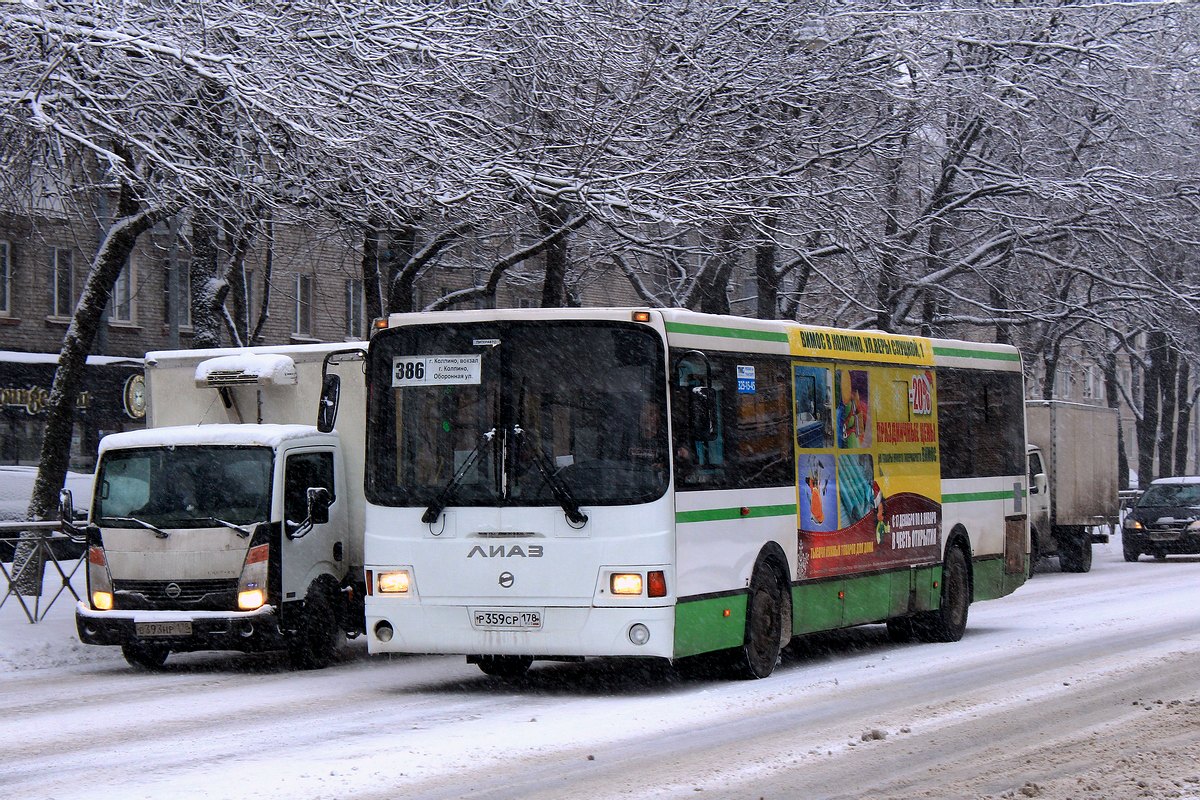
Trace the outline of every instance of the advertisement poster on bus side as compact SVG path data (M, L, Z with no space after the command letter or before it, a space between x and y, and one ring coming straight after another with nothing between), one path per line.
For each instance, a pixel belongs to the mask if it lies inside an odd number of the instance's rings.
M849 362L793 363L798 494L798 552L801 578L818 578L932 562L940 558L941 510L935 379L932 370L920 365L883 367Z

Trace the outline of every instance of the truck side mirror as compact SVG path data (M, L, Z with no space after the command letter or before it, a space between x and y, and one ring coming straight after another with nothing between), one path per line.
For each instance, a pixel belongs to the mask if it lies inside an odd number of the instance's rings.
M86 539L85 529L77 526L75 522L75 510L73 504L73 496L71 491L67 489L61 489L59 495L59 506L61 529L68 536L78 543Z
M332 503L332 497L328 489L323 487L308 487L307 492L307 516L310 524L325 524L329 522L329 509Z
M1046 473L1039 473L1034 476L1033 486L1030 491L1031 494L1040 494L1046 492L1048 483Z
M326 374L323 379L321 395L319 402L317 418L317 427L320 432L327 433L333 430L336 419L340 394L340 376L336 374Z

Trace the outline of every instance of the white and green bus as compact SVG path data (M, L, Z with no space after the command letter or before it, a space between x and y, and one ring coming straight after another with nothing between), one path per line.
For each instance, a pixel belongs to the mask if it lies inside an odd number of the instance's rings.
M1006 596L1024 582L1029 558L1021 356L1010 346L856 331L665 309L515 309L391 315L376 326L366 366L370 391L365 490L366 625L370 653L461 653L490 675L521 675L533 661L640 656L677 660L705 654L744 677L767 677L793 635L885 621L894 637L953 642L963 635L970 602Z

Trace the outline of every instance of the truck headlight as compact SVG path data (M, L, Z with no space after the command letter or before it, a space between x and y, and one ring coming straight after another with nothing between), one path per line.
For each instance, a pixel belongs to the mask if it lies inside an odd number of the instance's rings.
M242 572L239 578L237 601L239 610L246 611L254 610L266 604L266 595L268 574L269 544L263 544L250 547L247 553Z
M88 580L91 602L94 609L104 611L111 610L114 606L113 586L110 573L107 566L106 559L103 549L98 546L90 546L88 552Z

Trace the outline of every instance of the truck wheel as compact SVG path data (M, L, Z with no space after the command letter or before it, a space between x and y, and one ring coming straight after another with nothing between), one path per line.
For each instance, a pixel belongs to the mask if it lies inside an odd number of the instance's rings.
M1135 562L1139 560L1140 554L1139 550L1123 539L1122 544L1122 549L1124 560L1127 562Z
M490 676L507 679L513 679L521 677L527 673L533 661L532 657L526 656L519 656L485 655L478 658L476 664L483 673Z
M969 572L966 555L960 547L950 545L947 549L943 566L940 607L937 611L922 612L914 617L914 631L918 639L927 642L955 642L960 640L965 632L970 601Z
M323 669L333 662L343 635L334 605L328 593L319 585L313 584L307 594L297 630L289 636L287 644L289 658L294 668L306 670Z
M734 651L731 671L734 677L749 679L765 678L772 673L780 655L781 647L783 608L779 581L771 567L759 566L752 577L747 602L745 639L743 646Z
M162 668L166 661L170 651L167 646L139 643L128 643L121 646L123 657L130 665L141 670L156 671Z
M1063 537L1059 547L1059 558L1062 571L1074 573L1084 573L1089 572L1092 566L1092 547L1086 529L1078 529Z

